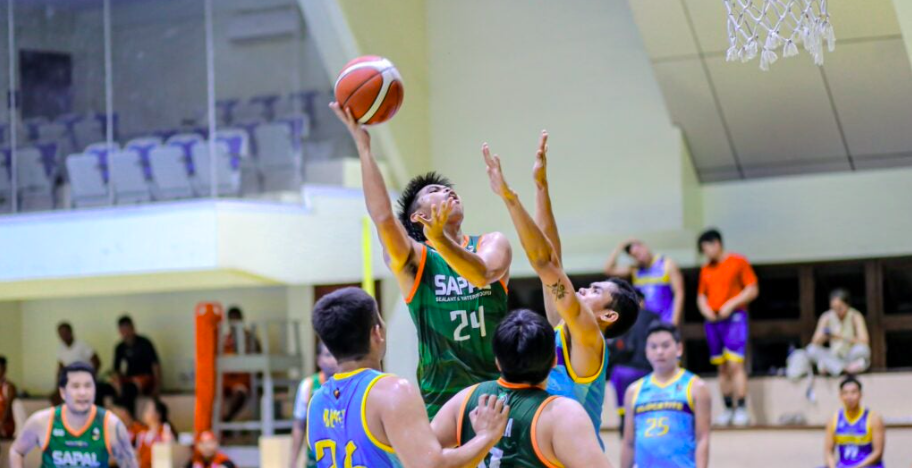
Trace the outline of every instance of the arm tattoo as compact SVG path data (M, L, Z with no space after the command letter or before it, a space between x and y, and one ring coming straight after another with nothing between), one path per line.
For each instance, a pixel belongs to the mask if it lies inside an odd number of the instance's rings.
M139 468L135 454L125 427L120 421L116 425L116 439L112 447L113 455L117 462L119 468Z
M549 292L559 300L564 298L567 294L565 285L560 281L559 281L551 285L547 285Z

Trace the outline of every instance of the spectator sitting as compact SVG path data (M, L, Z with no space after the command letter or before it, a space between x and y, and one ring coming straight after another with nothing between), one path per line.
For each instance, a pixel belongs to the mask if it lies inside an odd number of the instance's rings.
M152 468L152 448L154 444L173 442L176 437L168 418L168 407L158 399L153 399L145 407L142 416L143 423L148 428L137 435L135 444L136 448L136 454L139 468Z
M122 421L127 430L130 440L134 447L136 446L137 437L144 431L145 431L149 428L140 421L136 420L125 408L114 405L110 407L110 411Z
M811 366L815 365L821 375L857 374L869 368L871 351L869 345L869 338L864 316L850 305L850 295L846 289L835 289L830 295L830 309L820 317L810 345L804 350L797 350L789 356L787 370L788 378L797 379L811 371Z
M219 442L213 433L209 431L204 431L199 437L193 457L187 464L185 468L235 468L236 466L225 454L219 451Z
M154 346L150 340L143 336L136 334L132 319L125 315L118 320L118 328L123 340L115 347L114 362L115 382L120 398L120 405L127 409L131 414L135 414L135 405L138 395L146 395L156 397L160 394L161 378L161 369L159 359Z
M227 402L224 420L229 421L235 419L244 408L251 390L251 376L247 373L227 373L223 375L222 389ZM238 306L231 306L228 311L227 317L231 327L224 341L224 354L241 354L240 341L237 336L243 332L244 340L243 354L260 353L260 345L253 333L244 326L243 312Z
M7 366L7 360L5 356L0 356L0 439L10 439L14 438L16 426L14 421L12 408L14 399L16 398L16 386L6 378Z

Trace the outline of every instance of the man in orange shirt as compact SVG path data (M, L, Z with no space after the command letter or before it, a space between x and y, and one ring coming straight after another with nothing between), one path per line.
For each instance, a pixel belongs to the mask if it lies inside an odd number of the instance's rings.
M712 363L718 366L720 388L726 408L715 422L720 425L746 426L751 421L746 406L747 377L744 365L744 359L748 337L748 324L747 305L758 297L759 290L757 277L745 257L725 251L719 231L711 228L700 235L698 242L698 248L708 261L701 269L697 302L699 310L706 320L705 329Z

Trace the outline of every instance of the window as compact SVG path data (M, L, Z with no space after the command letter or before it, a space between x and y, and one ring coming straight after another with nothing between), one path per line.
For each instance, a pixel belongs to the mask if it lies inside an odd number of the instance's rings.
M902 368L912 368L912 353L909 352L909 344L912 343L912 331L901 331L897 332L890 332L886 334L886 367L891 369Z
M888 315L901 314L912 314L912 261L884 263L883 274L884 313Z
M688 339L684 340L684 366L689 370L695 373L703 375L708 374L715 374L717 370L715 366L710 363L709 349L705 339Z
M755 268L759 281L760 295L750 306L752 320L798 319L800 312L800 292L798 267L792 266L763 266Z
M777 375L780 369L784 369L789 352L801 346L800 336L795 336L778 336L752 339L752 350L750 354L752 375Z

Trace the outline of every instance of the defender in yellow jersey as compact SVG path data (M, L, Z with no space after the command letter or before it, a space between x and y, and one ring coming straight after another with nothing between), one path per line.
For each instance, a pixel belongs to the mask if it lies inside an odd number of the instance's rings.
M407 184L399 199L398 219L393 210L385 183L372 154L369 133L351 115L348 109L341 109L336 102L330 105L348 129L356 144L361 162L363 189L368 212L378 231L387 265L395 276L418 332L419 344L418 381L428 411L432 417L442 404L466 386L497 377L491 350L491 332L508 313L507 290L512 252L509 242L503 234L496 232L467 237L462 231L463 205L447 179L434 173L416 177Z
M88 364L76 363L65 367L61 370L58 386L64 404L35 413L27 421L24 428L10 450L10 468L24 468L26 455L37 446L43 451L41 468L88 467L107 468L110 462L115 461L120 468L138 467L137 461L125 426L115 415L95 406L95 382L94 369Z
M443 449L431 430L422 401L415 387L406 380L379 371L386 347L385 327L374 300L360 288L345 288L324 296L315 305L312 320L315 331L338 362L337 373L326 381L313 395L307 411L307 439L309 448L314 451L317 468L344 467L393 468L402 466L455 467L476 466L484 456L500 439L506 425L509 408L495 399L487 399L470 418L477 436L458 449Z
M493 447L478 467L489 468L502 467L529 467L605 468L611 466L601 449L586 412L580 403L571 398L549 395L545 388L549 374L555 362L555 345L553 329L544 317L532 311L521 309L513 312L499 324L494 334L494 351L502 374L499 379L481 383L464 390L446 403L432 423L433 430L443 446L451 447L463 444L478 432L466 421L475 409L483 407L485 397L493 396L510 403L510 415L503 438Z

